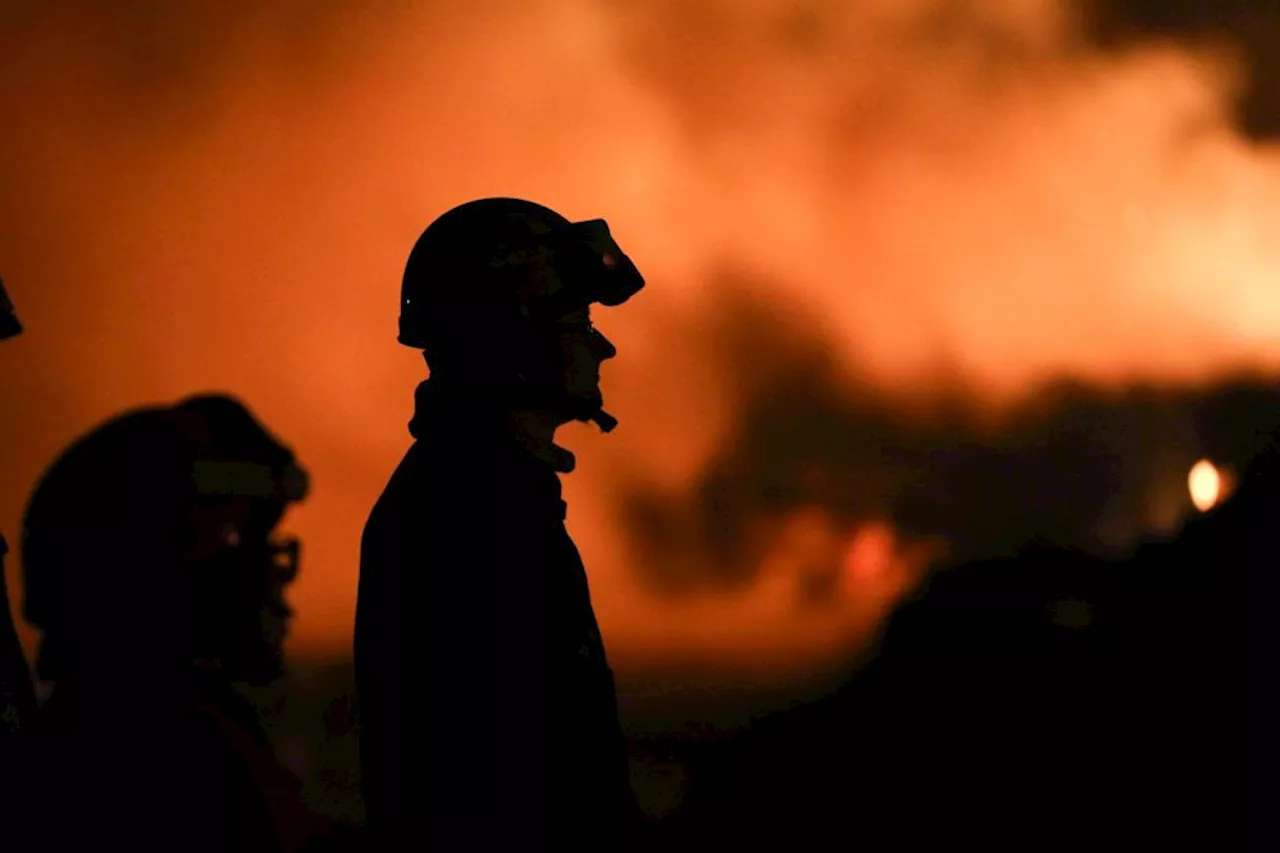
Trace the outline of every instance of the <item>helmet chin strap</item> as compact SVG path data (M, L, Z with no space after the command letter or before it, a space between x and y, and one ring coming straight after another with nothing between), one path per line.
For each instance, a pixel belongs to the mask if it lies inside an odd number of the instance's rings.
M601 408L597 408L595 412L590 415L589 419L596 424L603 433L610 433L618 424L618 420L606 412Z
M595 399L586 399L575 397L561 397L558 402L557 407L573 419L582 422L592 422L604 433L610 433L618 424L618 420L604 410L601 398L597 395Z
M603 409L603 402L598 395L594 400L568 396L560 392L557 381L562 374L562 367L557 363L539 363L519 374L515 390L515 396L520 404L533 408L543 408L562 413L572 420L594 423L604 433L610 433L618 424L618 420ZM543 377L543 383L536 380L539 376Z
M603 409L602 401L598 398L594 399L587 399L557 395L547 401L545 405L554 411L558 411L572 420L594 423L604 433L610 433L617 425L619 421Z

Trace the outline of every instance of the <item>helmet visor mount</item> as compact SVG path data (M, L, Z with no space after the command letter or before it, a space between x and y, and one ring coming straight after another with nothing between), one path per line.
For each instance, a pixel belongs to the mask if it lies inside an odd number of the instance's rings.
M613 239L605 219L596 219L572 224L542 238L548 244L553 282L542 282L541 292L521 301L520 312L524 317L537 320L555 320L596 303L611 307L623 304L644 287L644 280L634 264Z

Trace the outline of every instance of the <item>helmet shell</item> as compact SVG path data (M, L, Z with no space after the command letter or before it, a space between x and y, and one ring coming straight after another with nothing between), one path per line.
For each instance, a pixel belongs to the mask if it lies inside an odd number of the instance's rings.
M548 207L523 199L499 197L476 200L457 206L436 219L420 236L410 255L403 277L400 306L400 343L428 352L474 341L476 324L485 323L486 335L516 336L532 322L554 319L597 302L611 306L623 303L643 287L643 278L614 241L603 219L574 223Z

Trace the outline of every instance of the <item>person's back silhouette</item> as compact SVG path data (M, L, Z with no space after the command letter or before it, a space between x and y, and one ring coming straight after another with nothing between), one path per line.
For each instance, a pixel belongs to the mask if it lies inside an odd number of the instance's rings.
M23 785L12 769L19 763L19 750L25 746L24 742L35 715L35 699L28 666L13 623L5 572L4 559L9 549L4 537L0 534L0 811L8 812L7 806L16 802L16 795ZM21 334L22 328L0 278L0 342Z
M1280 700L1274 685L1280 633L1274 605L1280 595L1274 530L1280 513L1280 433L1279 429L1243 471L1237 490L1209 512L1192 519L1172 542L1147 544L1130 562L1120 603L1127 620L1119 639L1127 656L1138 664L1130 668L1134 716L1142 715L1151 733L1145 738L1161 800L1166 824L1180 843L1202 840L1224 849L1269 850L1277 849L1275 765L1280 755Z
M607 432L615 422L600 409L599 366L617 351L589 322L590 303L621 304L643 286L643 279L600 220L575 224L543 206L514 199L485 199L458 206L437 219L420 237L406 265L401 302L400 343L423 350L431 375L417 390L412 445L371 513L362 543L355 654L361 721L362 775L370 835L386 848L405 849L429 839L436 849L616 850L624 821L634 807L612 676L591 604L584 566L565 528L558 474L573 470L573 455L552 443L556 427L573 420L594 420Z
M45 473L28 504L23 526L24 614L44 632L36 663L40 677L57 685L37 717L32 785L41 847L76 850L88 845L137 850L299 850L313 828L298 798L298 781L277 761L250 704L232 689L232 682L267 683L281 673L284 635L290 613L282 595L297 566L297 541L276 539L273 532L289 504L304 497L307 478L289 450L271 437L243 406L228 396L192 397L175 406L141 408L112 419L73 444Z

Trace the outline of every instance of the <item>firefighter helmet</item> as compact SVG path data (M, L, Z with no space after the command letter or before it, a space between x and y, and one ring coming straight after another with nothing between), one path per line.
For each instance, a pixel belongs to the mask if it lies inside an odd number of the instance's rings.
M644 286L643 277L614 240L604 219L573 222L545 206L517 198L483 198L454 207L432 222L415 244L405 269L400 302L399 342L423 351L434 372L438 364L484 360L513 377L528 360L527 342L546 338L555 320L594 304L620 306ZM617 421L598 408L590 417L608 432Z

